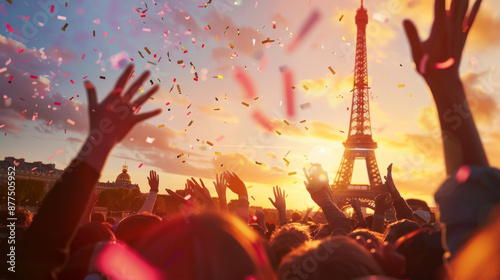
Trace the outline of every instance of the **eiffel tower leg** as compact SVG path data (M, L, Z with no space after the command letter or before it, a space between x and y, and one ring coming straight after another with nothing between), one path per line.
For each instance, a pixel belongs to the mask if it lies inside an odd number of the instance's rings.
M350 184L352 179L355 156L355 155L352 151L348 150L345 150L341 162L339 169L336 175L335 181L335 185L338 186L342 186L346 187Z
M372 188L379 188L383 185L378 167L375 155L375 151L373 150L368 150L365 157L369 180Z

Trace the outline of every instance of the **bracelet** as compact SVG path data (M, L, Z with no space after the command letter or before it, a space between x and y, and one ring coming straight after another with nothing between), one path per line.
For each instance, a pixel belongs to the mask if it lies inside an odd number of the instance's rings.
M381 214L374 214L373 217L377 219L381 219L384 220L385 218L385 216Z

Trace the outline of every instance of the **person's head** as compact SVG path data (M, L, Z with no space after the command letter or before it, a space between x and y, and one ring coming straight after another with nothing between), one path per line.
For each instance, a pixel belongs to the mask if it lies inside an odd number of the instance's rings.
M406 201L408 205L413 211L420 210L430 212L430 208L427 203L423 200L419 199L413 199L409 198L411 199L406 199Z
M292 250L298 247L307 241L311 239L306 227L291 225L286 226L282 227L278 230L271 236L269 244L272 250L277 258L278 263L281 262L282 258Z
M316 236L315 234L314 239L318 240L319 239L323 239L329 237L332 233L333 232L331 226L328 224L323 224L319 225L316 231Z
M76 252L80 249L88 245L91 245L101 241L116 240L115 236L111 230L102 223L96 222L89 222L79 227L74 238L73 239L70 245L70 253L72 254Z
M116 219L113 217L107 217L105 221L106 222L110 224L111 225L115 225L116 223Z
M91 222L103 222L105 221L105 217L102 213L96 212L98 213L93 213L91 216Z
M361 236L364 237L365 240L377 240L381 242L383 241L383 235L377 232L362 228L357 228L359 229L356 229L347 236L351 237L349 238L356 239L357 236Z
M387 242L393 243L402 236L412 232L420 228L420 226L417 222L411 221L407 219L403 219L392 223L388 225L384 233L384 241L389 241Z
M237 218L229 215L207 212L198 215L184 216L177 216L168 221L163 223L147 236L137 247L138 252L143 255L146 261L162 271L167 279L182 279L189 280L194 279L221 280L244 279L275 279L268 250L260 237L251 229Z
M117 239L123 241L129 245L129 246L134 247L154 228L161 223L161 218L155 215L148 213L144 212L139 214L131 215L121 220L116 227L115 232Z
M294 212L291 217L293 223L294 222L300 222L302 219L302 217L300 213L296 212Z
M406 260L406 271L403 277L414 280L421 280L443 279L442 276L445 276L445 270L443 264L443 258L444 250L441 244L441 232L440 228L434 228L425 227L417 230L402 237L396 241L395 246L396 251L404 256Z
M379 264L375 261L367 250L350 238L345 236L337 236L323 240L309 241L285 256L277 272L278 279L320 279L339 280L356 279L362 277L373 275L384 275L383 271Z

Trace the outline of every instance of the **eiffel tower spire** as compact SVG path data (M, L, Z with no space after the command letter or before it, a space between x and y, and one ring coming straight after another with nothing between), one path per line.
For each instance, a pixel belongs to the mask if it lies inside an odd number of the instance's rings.
M369 106L369 93L367 63L366 28L368 21L368 15L367 11L363 6L363 0L361 0L361 6L357 11L355 19L357 27L356 52L355 61L354 82L349 130L347 140L343 144L345 149L341 163L334 182L334 192L336 195L339 206L344 207L348 205L350 199L357 198L361 201L363 206L373 208L374 206L374 197L378 194L384 192L384 189L377 164L374 151L377 147L377 143L373 141L372 136ZM351 184L354 166L355 159L365 159L368 173L369 185L355 185Z

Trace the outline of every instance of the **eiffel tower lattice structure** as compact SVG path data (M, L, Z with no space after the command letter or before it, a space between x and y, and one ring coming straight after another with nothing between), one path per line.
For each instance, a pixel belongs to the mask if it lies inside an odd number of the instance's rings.
M336 198L336 202L340 209L344 210L350 206L350 199L360 199L361 206L374 209L374 197L381 193L386 192L386 188L382 182L375 155L375 150L377 147L377 143L373 141L372 136L369 106L369 93L367 67L366 26L368 22L368 14L361 0L361 5L357 12L355 17L357 28L356 51L355 60L354 83L349 130L347 139L343 144L345 148L341 162L332 187ZM369 185L351 184L354 167L355 159L364 159L366 162L366 169L368 173Z

